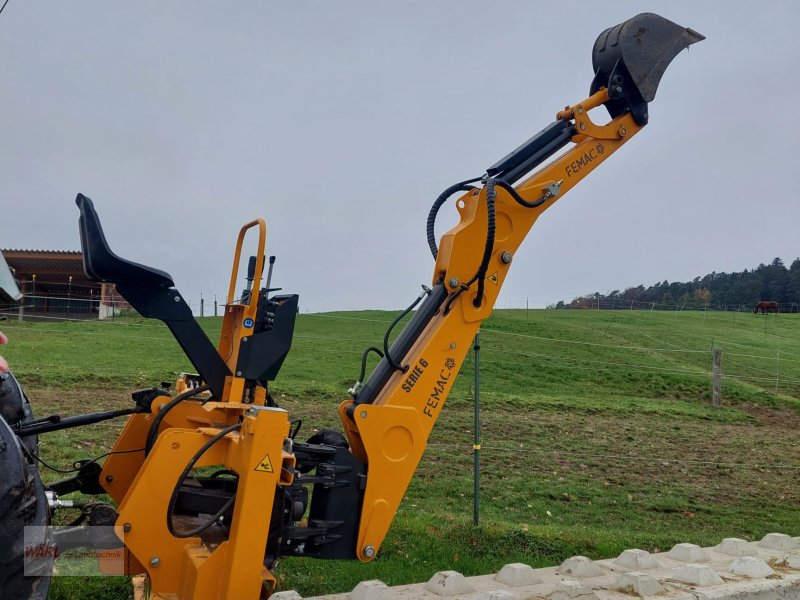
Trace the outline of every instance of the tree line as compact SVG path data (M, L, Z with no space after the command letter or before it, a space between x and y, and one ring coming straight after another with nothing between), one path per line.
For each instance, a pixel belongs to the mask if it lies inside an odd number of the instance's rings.
M800 258L796 258L787 269L782 259L776 257L769 265L761 264L753 269L730 273L711 273L688 282L670 282L665 280L646 287L642 285L628 288L623 291L615 290L605 294L595 293L577 297L570 302L559 301L555 308L637 308L674 309L679 307L694 308L708 308L730 310L752 309L757 302L764 300L779 302L781 312L797 312L800 308Z

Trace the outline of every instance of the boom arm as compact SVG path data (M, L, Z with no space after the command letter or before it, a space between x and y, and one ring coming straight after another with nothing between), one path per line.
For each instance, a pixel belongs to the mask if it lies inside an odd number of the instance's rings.
M643 14L602 33L595 45L595 58L599 52L620 54L606 75L612 91L604 85L586 99L558 113L556 122L490 169L484 179L484 188L466 191L456 202L461 222L442 237L433 275L434 289L390 350L393 360L404 367L397 371L385 356L354 401L342 402L339 412L354 454L368 465L368 479L362 506L356 551L360 560L371 560L380 547L424 451L429 436L481 322L489 317L516 251L540 215L630 139L647 123L645 96L653 99L655 87L642 94L636 83L648 75L657 84L664 69L680 49L704 38L656 15ZM626 36L640 35L644 26L659 45L656 74L645 43L637 55L626 54ZM491 196L494 200L494 239L483 274L476 272L488 244ZM512 188L511 184L571 141L572 148ZM590 121L588 112L604 104L615 117L604 126ZM594 83L605 76L599 68ZM627 102L629 110L619 108Z

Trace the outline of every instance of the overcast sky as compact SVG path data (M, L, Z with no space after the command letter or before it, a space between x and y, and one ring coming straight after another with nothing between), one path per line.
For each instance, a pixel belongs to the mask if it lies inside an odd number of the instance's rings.
M425 239L425 221L431 201L449 184L476 175L553 120L557 110L586 97L592 76L591 49L597 33L642 11L652 11L708 36L672 62L650 107L650 124L633 140L540 218L517 255L497 306L537 306L582 294L753 267L778 255L788 262L798 256L800 165L795 144L800 132L796 109L799 2L655 2L629 1L386 2L148 1L140 2L11 0L0 18L0 119L2 138L0 161L0 248L79 249L75 195L79 191L94 199L112 249L121 256L166 270L196 307L200 293L222 297L227 288L232 250L240 224L261 215L268 221L268 252L278 256L273 283L300 294L302 310L401 308L429 281L433 264ZM455 222L453 205L446 206L439 232Z

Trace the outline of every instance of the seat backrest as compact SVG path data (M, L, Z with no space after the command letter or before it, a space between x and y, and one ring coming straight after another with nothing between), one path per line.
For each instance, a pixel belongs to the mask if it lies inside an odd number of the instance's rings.
M76 203L80 211L79 227L83 258L84 271L89 278L93 280L116 284L123 284L147 288L170 288L174 286L173 278L166 272L130 261L121 258L112 252L105 238L99 218L90 199L82 194L77 194Z

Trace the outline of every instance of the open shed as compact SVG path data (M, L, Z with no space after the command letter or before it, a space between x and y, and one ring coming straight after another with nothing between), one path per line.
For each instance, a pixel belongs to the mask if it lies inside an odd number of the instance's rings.
M0 306L0 314L13 318L37 320L54 319L78 319L109 318L130 307L116 291L113 285L90 281L83 271L82 253L78 251L2 249L2 253L12 271L23 295L22 301L14 305Z

